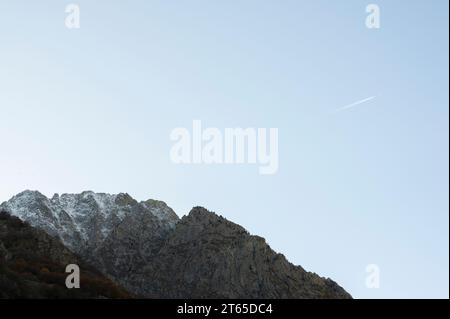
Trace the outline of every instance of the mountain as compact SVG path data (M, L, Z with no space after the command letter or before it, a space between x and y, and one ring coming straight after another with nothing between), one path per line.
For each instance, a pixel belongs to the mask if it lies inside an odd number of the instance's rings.
M134 283L144 294L152 297L175 298L183 298L187 295L191 298L348 298L351 296L330 279L324 279L315 274L307 272L301 267L290 264L283 255L275 253L266 243L263 238L251 235L242 227L201 207L195 207L188 216L183 217L177 225L176 230L170 233L164 244L155 256L152 262L147 265L137 274L137 278L146 278L146 282L135 281Z
M38 229L34 228L19 219L0 211L0 298L129 298L130 294L90 266L85 264L81 259L68 249L57 239ZM82 270L80 289L68 289L65 285L66 278L69 274L64 272L68 264L77 264Z
M23 220L27 221L34 226L42 229L52 236L57 237L69 248L79 253L92 252L124 221L129 222L137 216L150 216L152 219L151 223L160 226L161 230L173 228L178 219L177 215L166 205L162 202L152 200L139 203L126 194L112 195L87 191L80 194L64 194L60 196L56 194L50 199L36 191L24 191L0 206L4 210L9 212Z
M345 290L331 280L320 277L288 262L284 256L273 251L262 237L250 235L244 228L200 207L195 208L181 219L164 202L152 200L138 202L127 194L112 195L90 192L71 194L55 195L50 199L36 191L24 191L3 204L0 208L42 230L59 240L72 251L78 254L88 263L135 295L153 298L352 298Z

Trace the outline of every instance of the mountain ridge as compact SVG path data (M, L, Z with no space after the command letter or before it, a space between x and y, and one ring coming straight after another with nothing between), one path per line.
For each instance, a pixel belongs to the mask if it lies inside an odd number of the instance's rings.
M138 202L126 193L113 195L88 191L77 194L54 195L50 200L39 192L25 191L0 205L0 209L5 210L56 237L104 274L134 294L155 298L352 298L347 292L332 280L306 271L302 267L291 264L284 255L274 252L262 237L251 235L245 228L201 207L194 207L189 214L179 218L174 211L163 202L154 200Z

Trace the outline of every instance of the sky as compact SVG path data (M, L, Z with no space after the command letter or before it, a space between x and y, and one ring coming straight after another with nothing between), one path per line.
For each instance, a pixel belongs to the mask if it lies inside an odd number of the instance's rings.
M138 200L162 199L182 217L194 206L203 206L265 238L273 249L284 254L291 262L336 281L356 298L449 298L449 199L448 0L348 1L305 0L155 1L73 0L80 7L80 29L66 28L66 0L0 1L0 203L26 189L38 190L47 196L88 190L111 193L127 192ZM201 120L203 127L228 128L278 128L279 170L274 175L260 175L255 164L225 165L183 165L170 162L171 132L176 127L192 128L193 120ZM380 29L366 27L366 6L372 2L380 7ZM378 266L379 288L367 286L368 264Z

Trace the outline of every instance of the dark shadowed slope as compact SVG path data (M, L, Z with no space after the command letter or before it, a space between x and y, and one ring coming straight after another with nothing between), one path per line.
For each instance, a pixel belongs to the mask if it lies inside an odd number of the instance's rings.
M63 245L59 240L50 236L43 231L32 227L19 219L0 211L0 298L127 298L131 295L103 275L83 262ZM65 284L66 275L65 269L68 264L78 264L81 271L81 284L79 289L68 289Z

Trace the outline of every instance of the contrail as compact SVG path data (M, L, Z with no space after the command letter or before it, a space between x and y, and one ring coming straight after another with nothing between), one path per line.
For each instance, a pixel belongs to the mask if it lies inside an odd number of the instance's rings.
M333 112L333 114L338 113L345 110L349 109L361 104L369 101L375 98L375 96L372 96L353 103L339 108Z

